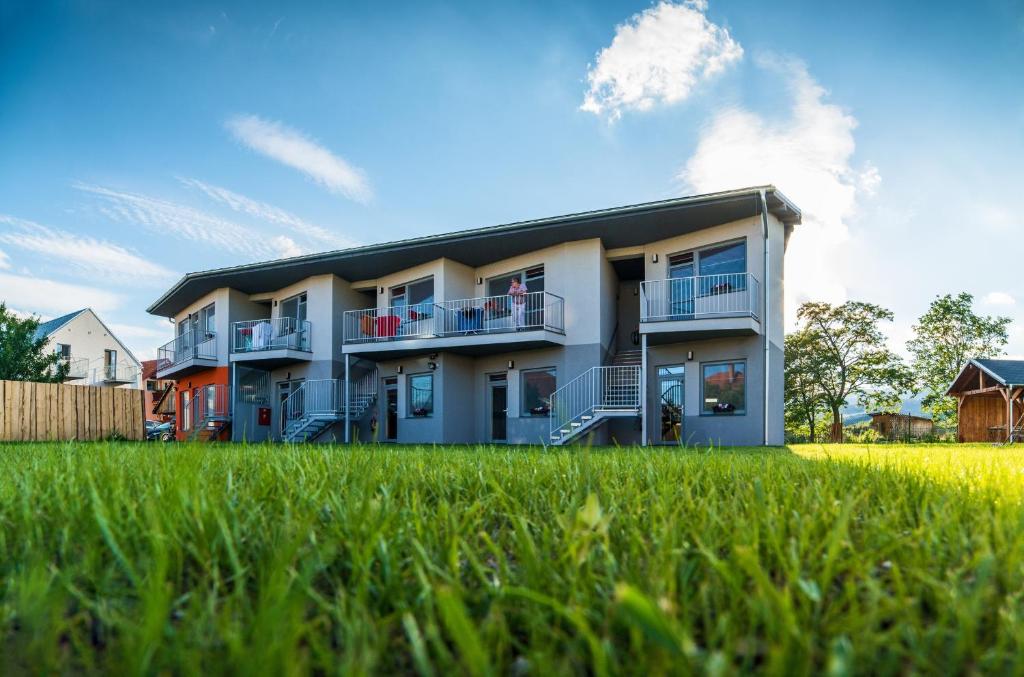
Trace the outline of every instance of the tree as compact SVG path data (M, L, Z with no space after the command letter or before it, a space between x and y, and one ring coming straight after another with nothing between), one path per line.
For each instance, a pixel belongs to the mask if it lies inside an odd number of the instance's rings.
M822 401L831 415L831 442L843 442L843 425L841 409L852 398L856 398L867 406L890 407L900 402L902 394L910 390L913 383L912 374L899 356L887 348L879 323L893 320L892 312L879 306L863 302L850 301L837 306L821 302L808 302L799 307L797 315L808 335L809 347L815 354L813 373L822 391Z
M0 303L0 379L7 380L46 382L62 382L67 374L67 366L57 353L47 350L47 339L43 337L37 339L34 334L40 323L37 317L21 318L8 310L5 303Z
M786 335L784 348L785 360L785 424L788 432L802 436L805 430L808 439L811 443L815 442L820 417L825 413L824 392L818 379L818 373L821 368L819 364L822 352L817 346L816 337L805 328Z
M957 422L956 400L945 395L947 389L969 358L985 358L999 356L1008 341L1008 328L1011 318L976 315L972 310L973 296L965 291L957 295L948 294L935 298L913 328L915 337L906 344L913 357L912 363L919 388L926 392L921 404L936 422L946 426L955 426Z

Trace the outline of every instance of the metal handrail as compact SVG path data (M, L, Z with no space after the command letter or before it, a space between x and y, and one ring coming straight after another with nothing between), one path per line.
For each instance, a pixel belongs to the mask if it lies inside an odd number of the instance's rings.
M758 280L751 273L733 273L660 280L641 281L641 321L665 321L717 317L749 316L755 319L759 317L760 300Z
M192 359L216 359L216 332L196 329L186 332L157 349L158 370Z
M72 356L68 357L61 357L58 362L67 366L65 379L70 380L74 380L86 378L89 373L89 358L76 358Z
M344 412L344 379L313 379L305 381L284 400L284 427L290 423L307 417L322 416L341 416ZM359 380L349 385L349 408L358 415L377 392L377 370L373 369Z
M552 439L563 437L582 425L587 417L593 417L602 411L640 410L641 404L641 367L637 365L623 366L600 366L591 368L555 391L550 398L551 407L550 430Z
M135 366L115 363L113 364L106 364L99 370L102 380L108 382L129 382L133 381L137 378L139 371Z
M564 334L564 298L549 292L541 291L512 296L507 294L409 305L345 311L344 316L344 343L361 343L391 340L473 335L510 332L541 329Z
M232 338L231 349L233 353L242 353L286 349L305 351L310 351L311 323L307 320L300 320L290 317L280 317L253 320L235 321L232 326Z

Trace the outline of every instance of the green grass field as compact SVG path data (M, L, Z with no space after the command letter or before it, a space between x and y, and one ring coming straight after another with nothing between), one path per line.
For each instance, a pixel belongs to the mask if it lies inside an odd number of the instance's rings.
M0 672L220 673L619 674L768 672L781 673L1022 672L1024 665L1024 450L984 446L794 447L783 450L571 450L545 453L520 449L36 444L0 447Z

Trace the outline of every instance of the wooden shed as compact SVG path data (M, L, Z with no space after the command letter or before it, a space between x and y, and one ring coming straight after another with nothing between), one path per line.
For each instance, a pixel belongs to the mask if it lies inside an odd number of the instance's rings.
M868 414L871 418L870 427L876 431L883 439L894 440L919 439L931 435L935 429L932 419L919 416L895 412L874 412Z
M958 440L962 442L995 442L1024 441L1024 360L990 359L969 359L946 393L958 400Z

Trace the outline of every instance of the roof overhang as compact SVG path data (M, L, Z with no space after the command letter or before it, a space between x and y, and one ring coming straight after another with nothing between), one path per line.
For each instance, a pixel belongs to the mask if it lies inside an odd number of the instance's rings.
M1018 384L1008 383L1007 380L978 361L974 359L969 359L946 391L947 396L954 395L965 390L972 390L966 386L973 369L982 372L1003 387L1010 387L1019 386L1024 384Z
M251 295L276 290L314 275L333 274L350 281L374 279L444 257L474 268L489 263L562 243L599 237L607 249L635 246L761 214L760 195L764 191L768 210L789 229L801 222L801 211L771 185L729 191L521 222L264 262L191 273L186 275L147 309L152 314L171 318L197 299L219 288L230 287Z

